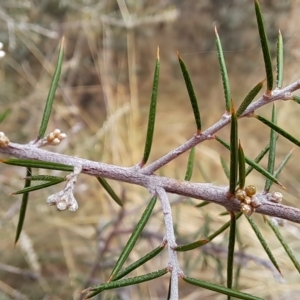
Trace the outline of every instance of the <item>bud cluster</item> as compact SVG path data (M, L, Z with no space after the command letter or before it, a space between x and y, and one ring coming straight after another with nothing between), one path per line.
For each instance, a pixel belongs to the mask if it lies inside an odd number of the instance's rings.
M250 185L242 189L238 189L235 194L236 198L241 201L241 209L240 209L242 213L250 216L255 210L255 209L261 205L261 203L257 197L255 196L256 194L256 188L254 185Z
M62 133L60 129L55 129L54 131L49 134L46 138L47 138L47 143L51 145L56 145L61 144L59 143L67 137L68 136L64 133Z

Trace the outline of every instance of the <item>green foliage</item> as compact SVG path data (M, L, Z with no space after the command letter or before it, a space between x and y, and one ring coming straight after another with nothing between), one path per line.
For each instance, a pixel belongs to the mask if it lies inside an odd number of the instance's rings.
M22 202L20 210L19 219L17 227L15 240L15 244L17 243L19 238L22 231L23 226L26 214L27 206L28 202L29 192L25 192L24 194L23 192ZM26 179L25 182L25 189L29 187L31 183L31 181L30 179ZM31 174L31 169L29 168L27 168L26 172L26 176L30 176Z
M44 112L39 131L37 138L38 140L44 137L50 117L53 104L53 102L58 85L62 67L64 54L64 39L63 39L60 46L57 64L53 77L51 87L50 87L45 107Z
M178 53L179 64L180 64L181 69L185 82L190 99L194 115L196 125L197 129L197 134L200 134L201 132L201 120L200 113L197 100L191 80L188 72L184 62Z
M266 34L262 15L260 5L258 0L254 0L255 4L255 9L258 27L263 55L265 65L265 69L267 81L267 92L268 94L272 91L273 87L273 71L271 57L269 47L268 39Z
M221 73L222 80L225 99L225 107L227 112L231 111L230 110L231 104L231 97L229 81L226 65L224 56L222 46L217 30L217 28L215 28L216 42L218 56Z
M182 195L189 196L188 188L194 186L189 182L193 174L195 163L199 163L194 149L198 143L210 139L215 139L230 151L230 159L229 163L221 156L221 164L229 183L224 193L228 202L222 204L227 210L220 215L230 216L230 220L226 222L216 230L211 231L207 222L201 232L206 238L199 238L199 233L193 238L194 242L178 245L171 239L174 232L169 202L165 201L159 192L162 188L167 196L168 188L163 188L159 183L158 175L142 173L146 168L142 168L148 161L152 147L155 124L160 68L159 49L157 53L148 120L148 124L142 160L135 170L144 178L150 176L155 179L149 183L144 180L140 185L147 188L153 195L142 215L137 217L136 224L127 242L122 251L118 251L118 256L109 277L101 284L85 289L86 299L91 298L104 291L137 284L158 278L166 274L171 273L168 299L177 300L172 291L176 288L172 280L175 273L175 278L196 286L222 294L227 295L227 299L234 297L240 299L263 299L238 290L234 283L238 281L243 265L236 266L235 259L237 255L236 244L238 237L238 225L237 220L243 217L249 222L250 226L273 265L281 275L279 264L259 226L251 215L260 205L256 196L256 188L252 185L246 186L247 177L254 169L266 178L264 190L259 196L264 197L269 193L273 183L283 187L277 178L289 160L291 152L287 154L276 170L276 153L277 133L300 147L300 141L281 128L277 123L277 113L275 103L273 106L271 122L252 111L246 116L254 117L270 128L269 144L254 159L245 156L243 148L239 139L238 128L240 120L247 109L261 91L264 81L260 82L246 95L236 112L234 108L230 90L229 79L221 41L215 27L216 43L225 101L225 114L215 128L203 132L198 104L191 78L184 62L178 53L178 59L190 100L196 125L196 133L192 139L171 153L172 159L168 159L168 155L163 157L160 168L184 152L190 150L184 181L176 181L174 185L186 184L187 188ZM23 194L16 234L15 243L17 243L23 228L27 207L30 192L40 190L66 181L66 188L61 192L55 194L54 202L63 202L70 207L69 201L75 199L71 191L77 178L77 166L55 163L51 159L44 161L37 159L22 159L27 155L18 155L23 158L5 158L0 161L6 164L26 168L25 187L11 195ZM214 239L223 235L228 238L227 257L227 287L221 285L190 277L180 271L177 265L177 252L188 252L208 244ZM166 227L166 236L160 245L136 260L132 254L133 262L124 267L142 235L143 230L151 217L159 195ZM254 0L255 11L266 73L267 91L262 99L266 100L272 96L273 84L273 72L269 46L259 2ZM60 47L55 71L52 80L37 138L35 142L27 145L34 147L38 147L36 142L44 138L51 114L54 99L62 69L64 51L62 42ZM161 269L137 276L132 276L133 271L149 262L164 250L167 244L169 259L169 266ZM300 273L300 264L279 230L276 222L268 217L264 216L267 223L272 230L298 272ZM279 90L283 87L283 42L280 30L277 45L277 62L276 85ZM103 188L119 206L122 214L124 204L102 174L96 177ZM55 175L32 175L32 168L69 172L73 172L65 177ZM230 123L230 145L214 133L220 129ZM206 205L215 200L204 194L203 199L207 200L196 206L199 211ZM266 169L259 165L260 161L268 154L268 165ZM9 110L5 110L0 116L0 124L6 117ZM222 262L217 258L217 268L222 274ZM11 147L14 151L13 146L3 143L0 147L6 150ZM292 95L291 99L300 104L300 98ZM31 185L32 181L44 181L40 184ZM131 183L126 176L119 180ZM204 179L208 179L204 172L200 170ZM115 180L114 174L106 177ZM156 180L156 188L151 185ZM95 276L96 272L92 272L93 281ZM185 240L190 238L186 235ZM199 199L198 193L195 197ZM114 230L111 236L115 234Z
M153 138L155 121L156 115L156 109L158 90L159 78L160 70L160 66L159 47L157 50L156 66L155 67L153 82L152 94L150 107L148 121L148 125L146 138L144 152L143 158L140 164L141 167L145 165L147 163L151 150Z

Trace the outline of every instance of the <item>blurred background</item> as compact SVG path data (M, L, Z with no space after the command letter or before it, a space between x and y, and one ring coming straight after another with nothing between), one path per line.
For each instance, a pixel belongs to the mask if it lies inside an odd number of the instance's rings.
M251 88L265 78L264 68L256 24L253 1L241 0L185 1L173 0L87 0L83 1L57 0L0 0L0 38L5 56L0 59L0 96L1 112L10 108L10 113L1 128L12 142L27 143L36 137L57 57L57 52L61 39L65 36L65 58L59 87L57 91L48 132L58 128L69 136L59 147L48 147L48 150L122 166L130 166L140 162L143 151L157 46L160 46L161 70L154 141L149 164L191 138L195 131L194 118L176 54L178 49L191 75L201 111L204 129L215 123L224 113L224 100L215 44L214 26L218 28L228 69L233 100L237 107ZM146 190L125 183L109 182L124 202L124 208L117 207L95 179L81 174L76 186L75 195L79 203L78 212L58 212L46 204L47 197L63 188L63 184L31 193L23 233L18 244L14 249L14 241L21 197L7 195L23 187L24 168L1 166L0 188L0 299L83 299L81 291L89 286L106 281L119 255L150 197ZM236 265L239 275L235 283L237 288L265 299L298 299L300 290L298 274L279 243L260 215L254 216L279 263L285 282L277 274L246 220L239 219ZM260 0L275 66L276 43L279 27L283 35L285 54L284 86L300 78L299 0ZM219 216L225 209L212 204L202 208L194 208L199 201L170 195L178 244L204 239L227 221L229 216ZM226 258L228 231L204 247L178 255L182 269L187 275L220 284L226 284ZM192 181L228 185L220 162L220 156L229 162L229 154L215 141L208 141L196 147L196 162ZM105 292L94 299L167 299L169 276L135 286ZM164 237L163 217L158 202L154 212L126 265L132 263L159 245ZM249 118L240 120L240 138L246 155L253 158L268 144L269 130L257 121ZM299 150L295 148L291 159L278 179L288 188L286 192L275 186L271 190L284 193L284 204L299 206ZM292 101L278 102L278 124L299 139L298 120L300 108ZM225 299L221 295L180 282L180 299ZM156 172L160 175L184 179L188 155L186 153ZM281 231L300 260L300 229L297 224L287 223ZM167 250L129 276L137 276L163 268L167 263ZM277 148L277 166L294 146L280 137ZM264 186L264 177L253 171L246 184L255 184L259 192ZM271 114L269 105L258 112L269 119ZM228 140L230 128L225 127L219 135ZM35 174L50 174L43 170L35 170ZM261 165L266 167L267 161L263 160Z

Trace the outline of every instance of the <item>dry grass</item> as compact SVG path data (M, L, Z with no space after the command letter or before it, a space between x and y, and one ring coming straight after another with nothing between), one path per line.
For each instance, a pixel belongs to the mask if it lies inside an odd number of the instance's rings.
M231 52L226 52L234 100L237 104L252 86L264 78L264 73L257 34L253 26L254 18L253 8L245 18L250 20L239 28L233 27L232 32L238 32L235 40L230 34L226 42L226 17L219 11L211 14L209 1L203 1L204 5L179 5L183 14L191 19L180 18L172 23L167 22L139 27L135 31L104 25L94 16L108 13L114 9L110 1L105 7L92 6L81 15L69 13L60 25L66 36L66 56L60 88L54 106L49 130L59 127L68 134L68 142L51 150L124 166L129 166L140 161L143 149L155 56L156 45L160 44L162 67L153 150L150 159L154 160L182 143L194 133L194 121L184 84L176 59L175 49L179 49L191 73L202 113L204 128L214 123L223 113L223 95L216 54L214 50L213 22L218 14L224 18L220 25L220 37ZM0 235L0 299L80 299L80 291L86 286L107 280L114 263L139 217L149 197L148 192L138 187L116 182L110 182L125 203L122 211L109 198L94 178L81 176L75 192L81 208L75 213L59 213L46 205L45 200L49 194L57 191L58 187L32 193L25 222L23 239L13 248L20 198L6 195L20 188L25 171L17 168L1 166ZM25 34L21 30L16 32L19 48L12 51L1 62L1 85L3 97L2 107L9 107L13 110L2 127L12 141L25 142L35 138L53 68L58 40L42 39L33 34ZM281 247L260 216L254 216L280 265L286 284L279 284L272 271L264 265L268 259L245 219L239 221L240 241L237 248L262 260L249 260L242 268L238 286L244 291L268 299L296 299L299 292L299 276ZM212 204L202 209L196 209L192 200L170 196L179 244L205 237L223 224L229 217L219 215L223 209ZM226 273L226 249L228 234L224 233L209 246L179 255L181 266L187 275L223 284ZM225 186L227 182L220 165L220 155L227 159L229 154L214 141L209 141L196 148L197 163L205 170L205 175L197 165L191 181L203 182L208 181ZM289 20L281 26L285 41L286 62L285 83L289 83L300 77L298 65L300 45L297 32L299 8L295 2L290 9L282 12L278 21ZM103 299L165 299L168 287L168 277L134 287L103 293ZM158 203L155 212L137 245L128 260L129 264L160 244L164 235L163 219ZM268 141L269 131L255 120L247 119L240 122L240 135L246 154L253 158ZM294 148L293 156L279 180L289 189L285 195L285 203L298 206L299 150ZM299 136L297 124L298 106L293 103L279 103L278 123L295 136ZM181 283L181 299L223 299L223 296ZM177 178L184 178L187 157L186 153L157 173ZM297 224L289 224L281 230L297 256L300 245L299 241L300 229ZM140 268L133 275L138 275L165 267L168 255L164 252L151 262ZM293 146L281 138L278 142L278 163ZM263 189L264 179L253 172L247 182ZM147 1L148 9L155 8L153 16L161 10L157 1ZM265 7L269 21L275 22L270 15L273 7ZM243 10L240 6L233 18L239 20ZM205 22L201 23L196 11L204 13ZM269 107L260 112L269 117ZM221 134L228 138L228 127ZM136 6L138 14L144 10ZM22 56L22 48L28 55ZM13 265L17 269L7 269Z

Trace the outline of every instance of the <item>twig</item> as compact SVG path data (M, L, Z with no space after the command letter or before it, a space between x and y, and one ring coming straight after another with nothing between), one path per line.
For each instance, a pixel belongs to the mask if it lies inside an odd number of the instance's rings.
M165 225L166 231L166 237L168 244L169 263L169 267L171 274L171 287L170 300L175 300L179 299L178 286L178 277L183 277L184 275L178 264L177 254L174 249L177 245L176 243L173 225L172 214L171 206L170 205L167 194L165 190L161 188L156 188L156 192L160 200L164 216Z

